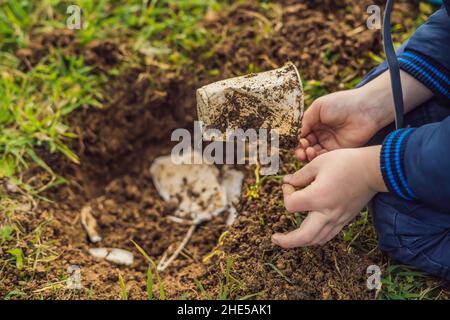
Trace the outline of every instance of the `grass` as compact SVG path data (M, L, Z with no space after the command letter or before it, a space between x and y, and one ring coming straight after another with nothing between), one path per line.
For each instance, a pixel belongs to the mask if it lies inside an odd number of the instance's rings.
M147 295L148 300L152 300L154 299L153 288L153 275L152 266L149 265L148 267L147 274L147 283L146 287Z
M79 163L78 157L67 145L67 141L77 136L70 130L66 123L65 117L73 111L84 106L98 106L101 98L100 85L104 82L104 78L90 74L91 68L85 65L81 57L64 55L60 52L55 52L26 73L18 70L18 61L13 56L8 60L3 60L0 66L0 129L3 133L0 139L0 177L8 177L15 176L29 167L30 162L34 162L47 171L53 173L52 169L38 156L36 150L43 147L51 152L60 152L75 163Z
M212 296L208 293L202 284L199 280L195 278L194 281L195 284L199 290L202 296L206 298L208 300L213 300Z
M23 292L24 288L17 284L12 288L7 289L2 286L10 273L14 274L20 282L34 281L37 271L46 273L48 265L57 259L58 253L55 248L55 241L46 236L52 222L52 217L44 214L37 219L30 223L28 219L33 205L28 203L29 197L24 196L12 199L0 193L0 212L2 212L2 216L0 220L0 249L3 253L0 259L0 288L3 298L28 297L33 294L30 292Z
M268 266L269 267L274 271L282 278L287 282L290 284L294 284L291 279L290 279L278 268L273 264L271 263L265 263L264 265Z
M209 300L228 300L232 299L241 300L249 300L257 297L266 291L263 291L243 296L239 296L238 293L244 287L244 283L232 275L234 265L234 261L232 257L226 257L225 262L225 266L223 266L223 259L219 265L220 265L222 277L218 279L217 295L214 295L208 292L203 285L198 279L194 279L194 282L202 298Z
M150 300L154 299L153 290L153 273L152 269L154 269L156 275L156 279L158 283L159 291L159 299L161 300L165 300L165 289L159 274L156 263L150 257L141 246L139 246L136 242L132 240L132 242L140 253L141 253L147 262L149 263L147 271L147 295L149 300Z
M435 282L431 280L430 277L423 273L402 265L390 265L385 271L382 277L382 288L378 296L379 299L396 300L424 300L447 299L449 298L449 293L440 286L444 283Z
M251 199L258 199L260 194L260 190L262 185L264 181L268 179L271 176L265 176L261 177L260 174L260 165L258 162L255 167L254 174L255 180L254 184L246 186L246 195Z
M227 300L232 293L240 286L238 281L234 279L231 275L231 270L233 266L234 262L232 258L228 257L226 260L225 273L225 282L223 285L221 282L221 289L219 295L219 300Z
M376 236L376 232L374 227L371 222L368 210L366 208L358 215L354 221L343 229L341 233L342 239L348 243L347 248L349 250L353 247L357 247L358 249L366 252L370 252L372 250L377 247Z
M225 238L229 233L229 231L224 231L219 237L216 245L209 254L205 255L202 260L202 262L206 264L210 262L213 257L219 255L223 255L223 251L220 250L221 246L223 246L225 239Z
M125 52L119 64L106 73L98 73L85 63L83 56L74 52L70 54L58 48L49 48L37 65L26 69L15 54L18 49L28 48L33 41L58 29L66 29L68 1L60 0L33 1L29 0L5 0L0 2L0 131L0 212L0 250L5 253L0 258L0 280L14 268L22 281L33 281L33 270L57 257L55 242L44 240L46 230L44 226L40 230L24 230L19 221L25 213L15 210L40 197L41 192L65 182L44 160L43 153L61 153L75 163L79 162L78 155L67 146L76 136L67 123L71 113L81 108L93 108L104 107L108 97L103 93L108 77L118 76L124 70L135 67L155 66L161 70L175 72L196 67L189 58L193 51L201 51L208 56L208 45L215 37L196 24L209 9L220 10L222 4L211 0L149 1L135 0L108 1L104 0L75 0L70 3L82 8L84 24L81 30L74 31L75 43L80 52L94 41L112 39L123 46ZM1 188L4 181L20 189L21 196L17 197ZM29 296L17 288L5 294L8 298ZM151 299L153 274L149 267L148 278L148 295ZM30 177L24 173L35 167L41 167L41 172ZM165 294L157 272L156 279L160 284L159 298L164 300ZM32 206L27 213L31 219L37 215ZM43 225L52 219L41 217Z
M73 111L81 107L101 107L102 96L101 89L106 80L105 76L93 74L91 68L85 65L82 57L75 55L67 56L58 51L52 52L37 65L27 72L21 71L19 60L14 55L15 50L30 45L31 33L47 32L57 28L65 28L66 10L67 4L63 1L52 0L42 2L6 0L1 4L0 17L1 52L0 61L0 129L3 133L0 139L0 176L13 176L27 168L30 163L36 163L51 173L51 168L39 158L36 149L43 147L52 152L60 152L73 161L78 162L78 156L67 147L67 140L76 137L67 126L65 119ZM190 65L188 54L204 47L213 39L204 29L197 26L198 19L210 8L220 9L220 5L214 1L179 1L175 2L151 1L148 6L142 0L119 1L112 4L108 1L79 0L73 2L83 10L84 27L74 34L80 46L85 46L97 39L107 39L116 35L123 35L129 50L124 63L166 65L175 71Z
M329 93L325 87L324 87L320 81L316 80L308 80L304 82L303 86L305 94L304 98L305 100L305 104L306 106L310 106L314 100L320 97Z
M121 300L128 300L128 294L124 280L120 272L119 271L118 276L119 283L121 290Z
M78 163L78 156L66 145L70 140L76 137L67 124L67 116L76 109L88 106L96 107L101 98L100 87L103 82L102 76L92 74L90 67L86 66L82 58L77 56L67 56L57 50L51 53L29 71L21 70L17 57L3 50L0 59L0 140L0 180L11 186L17 196L0 189L0 211L4 214L0 217L1 235L0 247L6 254L0 258L0 265L4 265L0 272L0 280L13 265L21 281L31 282L38 267L45 267L57 258L56 241L46 239L47 226L51 221L51 217L39 217L40 224L33 231L23 227L21 221L26 215L28 220L36 216L34 204L42 191L64 182L40 156L43 150L52 153L58 152L64 155L73 162ZM40 175L24 176L25 171L37 166L42 169ZM18 297L17 288L6 294L9 298ZM24 292L20 297L29 294Z

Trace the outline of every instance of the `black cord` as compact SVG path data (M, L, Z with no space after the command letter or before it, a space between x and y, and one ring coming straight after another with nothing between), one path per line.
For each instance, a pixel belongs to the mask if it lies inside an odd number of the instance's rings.
M444 5L446 10L449 17L450 19L450 0L444 0L443 3L444 1Z
M391 86L394 100L395 112L395 118L396 128L399 129L403 127L404 121L404 108L403 97L400 73L400 69L391 36L391 14L393 6L393 0L387 0L386 8L384 13L383 28L382 35L383 33L383 43L384 49L387 59L391 81Z

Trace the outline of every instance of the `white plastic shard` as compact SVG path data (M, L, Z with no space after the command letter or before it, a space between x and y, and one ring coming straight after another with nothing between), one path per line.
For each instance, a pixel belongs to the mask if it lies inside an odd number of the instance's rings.
M229 213L227 220L227 225L232 225L235 220L237 216L237 212L235 208L236 203L238 202L241 194L242 185L244 177L243 172L236 170L232 169L228 169L228 167L224 167L223 171L223 175L222 184L226 189L227 201Z
M89 253L94 257L98 259L104 259L109 262L121 265L131 266L133 264L134 258L133 254L127 250L116 248L90 248Z
M102 239L97 230L97 222L93 215L92 214L92 209L89 205L85 205L82 209L80 213L81 221L81 223L89 238L90 242L95 243L100 242Z
M154 184L158 192L165 201L177 203L177 208L174 214L175 218L174 221L185 221L196 224L209 220L226 210L230 206L232 201L238 201L242 185L243 174L236 170L229 169L224 172L224 179L221 179L221 175L219 170L215 165L206 163L204 160L202 164L190 164L191 154L187 154L174 161L170 155L157 158L152 164L150 170Z

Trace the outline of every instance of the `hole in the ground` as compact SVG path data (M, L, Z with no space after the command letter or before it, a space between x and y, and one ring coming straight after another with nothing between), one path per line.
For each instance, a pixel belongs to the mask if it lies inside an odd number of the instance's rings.
M195 115L194 84L185 85L179 82L168 86L170 90L164 99L149 103L129 103L124 97L104 110L82 110L72 120L72 124L79 136L78 149L81 159L81 166L63 165L61 175L70 176L71 184L58 189L50 196L56 201L50 208L58 221L67 222L60 225L60 231L69 248L62 256L73 263L85 266L84 272L90 274L108 275L117 266L104 262L99 262L89 255L88 249L94 247L111 247L129 250L135 254L135 263L127 269L127 273L140 278L148 265L132 244L131 240L135 241L153 258L158 259L169 249L174 249L181 241L190 227L164 218L174 212L173 205L162 200L155 187L149 170L152 162L156 157L169 154L174 143L171 139L171 132L177 128L186 128L192 132ZM226 228L226 215L220 215L211 221L201 224L197 229L188 245L181 253L166 274L184 274L189 271L193 276L200 276L205 268L200 266L201 258L211 252L220 236ZM100 243L93 244L88 241L79 219L80 212L85 206L89 208L98 225L98 231L102 239ZM127 96L129 91L140 96L129 101L143 101L142 97L148 94L144 91L136 92L132 83L123 87L121 92L113 94Z

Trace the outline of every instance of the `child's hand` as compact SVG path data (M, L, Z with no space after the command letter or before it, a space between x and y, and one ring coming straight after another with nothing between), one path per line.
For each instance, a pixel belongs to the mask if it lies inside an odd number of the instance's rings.
M364 91L361 89L355 89L330 94L315 100L305 113L302 122L301 137L299 147L296 151L297 157L302 161L310 161L319 155L331 150L346 148L353 148L365 145L369 140L379 129L376 119L375 113L381 111L369 107L370 99L364 96Z
M340 230L354 218L377 192L387 192L382 176L379 164L380 146L356 149L345 149L337 150L321 155L295 173L284 178L283 192L286 209L290 212L298 212L309 211L308 215L298 229L286 234L273 234L272 239L273 243L285 248L302 246L321 245L332 239ZM297 191L295 187L305 188Z
M310 161L319 155L331 150L346 148L354 148L364 146L378 130L393 122L394 118L394 111L392 92L390 85L390 77L388 71L384 73L360 88L333 93L317 99L305 112L302 122L300 145L296 152L297 157L303 161ZM401 70L401 78L403 90L405 114L432 97L432 92L420 82Z

